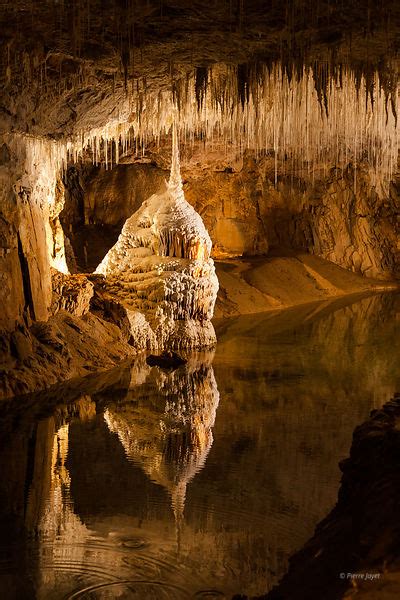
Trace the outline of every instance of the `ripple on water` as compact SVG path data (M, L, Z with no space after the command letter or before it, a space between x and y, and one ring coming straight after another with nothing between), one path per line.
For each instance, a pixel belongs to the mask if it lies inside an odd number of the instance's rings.
M129 567L133 567L138 568L142 562L146 565L155 567L160 571L172 573L179 573L182 571L183 565L178 566L175 562L171 562L159 556L146 553L144 552L137 556L128 556L123 558L123 563Z
M184 589L176 585L158 581L140 580L122 580L120 581L95 584L75 591L69 595L65 596L65 600L75 600L99 596L103 591L108 592L120 587L125 587L128 592L129 589L129 598L137 598L143 600L163 600L164 598L167 600L174 599L178 600L188 598L190 598L190 593Z
M119 537L111 544L106 540L92 538L82 542L65 543L62 539L52 543L50 539L42 542L39 547L33 542L29 553L31 562L42 572L52 572L56 586L63 590L62 594L53 597L74 598L108 598L117 596L123 598L135 598L160 600L188 598L193 597L193 591L201 582L188 582L188 573L184 566L180 566L167 554L152 554L149 550L152 544L141 537ZM51 586L47 590L51 596L57 589ZM193 585L189 591L189 583ZM74 552L79 552L79 558Z
M90 551L106 551L120 553L125 553L130 550L141 550L149 547L150 543L143 538L121 538L117 541L113 542L109 542L103 539L95 538L90 538L86 539L82 542L66 542L62 537L59 539L47 538L41 538L40 545L43 548L48 547L55 548L59 547L66 548L84 548Z
M123 577L129 578L133 573L140 578L156 579L162 574L164 577L169 576L179 575L179 569L176 565L161 558L150 554L141 553L136 553L137 548L128 547L125 553L123 548L115 550L114 548L108 548L109 552L105 555L104 548L100 548L102 555L99 557L97 548L94 547L79 560L75 560L64 555L47 557L45 553L40 555L40 569L52 569L58 571L74 570L83 575L100 575L107 578L119 580ZM116 571L119 573L119 577L114 576ZM60 551L64 554L65 547ZM75 546L70 545L71 549Z
M129 539L124 539L120 541L121 545L124 548L136 550L141 550L149 547L149 543L145 540L140 538L131 538Z
M195 598L204 599L202 598L211 600L219 598L226 598L226 595L222 592L218 590L213 589L209 589L207 590L201 590L197 592L194 596Z

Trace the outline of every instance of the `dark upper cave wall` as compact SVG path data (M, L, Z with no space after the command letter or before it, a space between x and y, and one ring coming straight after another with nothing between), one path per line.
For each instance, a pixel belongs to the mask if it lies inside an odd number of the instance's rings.
M33 141L22 137L5 136L0 141L0 272L1 276L0 301L2 308L0 312L0 330L12 330L19 324L29 324L31 320L46 320L51 302L51 287L50 264L52 257L60 267L56 260L56 251L51 224L57 221L57 211L61 210L56 201L56 173L53 167L51 157L44 146L38 151ZM63 249L62 231L58 236L59 245L58 252Z
M60 219L66 238L66 256L70 272L83 271L93 271L116 241L124 223L141 205L148 197L164 188L169 177L169 171L160 169L150 164L120 164L109 170L103 167L97 167L85 162L69 165L63 177L64 199L64 208L60 215Z
M346 3L329 0L293 0L288 3L277 0L220 1L207 4L200 0L146 0L70 2L22 0L4 0L0 10L0 87L2 91L0 114L0 131L18 131L35 135L71 136L94 127L103 127L118 114L127 116L145 104L146 95L157 94L160 89L178 90L180 83L185 87L187 73L220 62L238 65L239 95L243 101L258 75L258 66L280 61L284 72L291 78L297 77L305 66L314 67L315 88L323 106L330 76L342 76L343 67L348 66L359 83L362 73L367 81L367 91L373 95L375 69L381 74L381 84L390 97L394 82L389 63L399 57L400 8L397 0L380 1L358 0ZM256 67L254 81L247 80L251 65ZM135 98L131 107L126 106L126 92Z
M213 241L213 256L217 258L265 255L269 249L301 249L325 258L343 267L366 276L387 279L400 276L400 258L398 244L400 233L400 182L395 178L387 192L376 188L367 167L359 168L355 184L352 166L343 171L333 168L322 168L313 178L306 173L301 177L283 173L283 164L275 184L274 164L270 159L256 159L249 154L239 161L222 161L207 153L202 156L203 163L192 160L189 152L182 164L185 197L202 217ZM82 249L79 236L97 238L97 248L90 265L93 269L113 243L104 233L112 229L116 238L123 223L146 198L160 189L167 174L167 161L162 153L158 156L160 167L150 164L123 164L110 171L96 169L91 171L91 177L84 178L77 194L74 185L76 178L76 167L71 171L74 176L66 179L67 199L62 219L64 228L72 230L71 240L79 255L82 269ZM73 216L77 203L80 207L80 217L74 221ZM152 160L157 162L157 156L153 153ZM79 228L85 222L87 227Z

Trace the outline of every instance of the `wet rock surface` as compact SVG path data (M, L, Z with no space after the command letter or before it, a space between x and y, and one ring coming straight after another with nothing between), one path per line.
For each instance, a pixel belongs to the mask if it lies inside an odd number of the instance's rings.
M355 429L349 458L341 462L342 477L337 504L330 514L317 526L313 538L297 553L291 558L288 572L278 586L263 598L270 600L288 600L294 598L301 600L355 598L383 598L398 591L398 579L400 536L398 509L400 498L399 472L400 450L400 394L396 394L382 409L372 411L370 419Z
M22 326L10 333L2 335L0 350L0 399L48 388L64 381L80 376L84 376L93 372L109 369L135 353L134 349L123 340L120 329L111 323L103 320L90 312L81 317L76 316L77 310L75 305L73 314L61 310L46 322L34 322L30 328Z

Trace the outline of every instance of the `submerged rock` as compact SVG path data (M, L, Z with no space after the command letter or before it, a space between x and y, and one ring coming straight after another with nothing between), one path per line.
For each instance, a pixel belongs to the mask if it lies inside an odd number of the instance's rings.
M160 368L173 369L178 368L178 367L187 363L187 360L178 355L177 353L164 351L161 355L149 355L146 360L147 364L150 366L159 366Z

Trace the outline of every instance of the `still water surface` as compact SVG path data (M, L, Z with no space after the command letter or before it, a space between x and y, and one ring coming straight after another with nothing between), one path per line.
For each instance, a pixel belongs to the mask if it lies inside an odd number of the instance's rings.
M367 417L371 409L381 405L400 389L400 296L388 294L352 302L314 305L282 313L237 318L217 325L219 343L216 352L191 356L187 365L172 372L149 367L143 358L124 368L45 394L15 400L0 409L0 590L2 599L131 599L230 598L234 593L259 594L271 588L284 574L289 556L307 541L317 524L335 504L340 477L338 462L348 454L353 428Z

